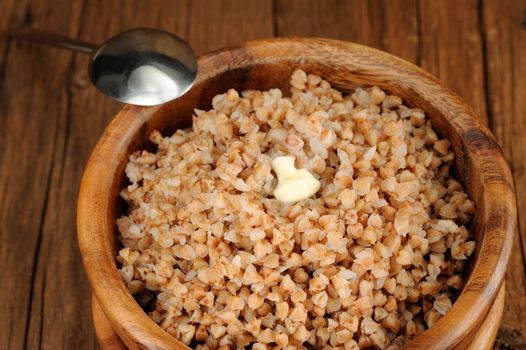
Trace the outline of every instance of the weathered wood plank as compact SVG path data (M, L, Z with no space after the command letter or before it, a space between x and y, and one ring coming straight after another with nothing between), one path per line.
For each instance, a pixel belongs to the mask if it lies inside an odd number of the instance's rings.
M68 93L66 97L68 104L67 117L59 131L60 139L54 153L55 166L52 173L41 246L41 250L35 275L35 290L32 301L33 311L29 337L31 348L42 347L48 349L96 349L97 345L92 326L91 309L91 290L84 274L78 250L75 232L75 210L77 193L83 169L92 148L106 125L121 106L98 93L89 83L87 75L88 56L77 55L71 67L71 78L63 84ZM165 29L180 34L185 29L186 3L172 2L170 7L163 2L126 1L126 7L120 1L88 1L83 16L83 24L79 31L83 40L99 42L116 33L133 27L148 26L162 26L161 17L165 22ZM178 13L180 18L174 17L174 13ZM166 21L170 14L172 21Z
M99 43L104 41L110 36L114 35L122 31L138 27L154 27L164 29L182 37L186 39L187 33L189 8L190 0L172 1L166 1L156 0L152 1L130 0L113 0L109 1L99 0L89 1L84 17L84 24L81 36L83 40Z
M3 16L0 16L0 90L2 85L3 68L4 68L3 64L8 52L8 47L10 40L8 40L8 30L11 26L20 25L27 21L29 19L25 10L27 7L26 1L5 0L0 2L0 12Z
M40 252L45 217L48 208L46 204L49 194L50 176L55 167L54 156L60 143L60 132L65 122L68 108L67 97L67 84L70 66L73 56L71 52L61 51L36 44L12 40L5 55L2 80L2 93L0 99L0 123L2 127L0 159L0 242L0 263L2 267L0 281L0 348L7 349L21 349L28 347L29 329L33 308L30 301L35 294L38 283L34 277ZM82 1L63 1L52 4L45 2L18 3L11 8L11 17L7 21L8 25L30 25L72 35L77 31Z
M464 99L483 120L487 122L487 114L485 96L482 39L480 28L481 24L478 17L478 0L472 0L461 1L451 0L443 1L423 0L419 2L420 42L420 66L438 77L450 88Z
M518 208L522 208L526 205L526 175L524 165L526 157L526 145L524 138L526 131L526 119L524 115L526 108L526 100L523 95L526 90L526 1L504 0L506 1L484 1L482 11L484 30L487 67L487 74L489 105L489 113L492 117L492 129L512 167L516 188ZM506 277L507 292L505 310L501 328L497 341L497 348L508 349L526 349L526 283L525 264L526 258L526 218L523 212L519 209L519 230Z
M1 2L0 3L0 13L4 14L0 18L0 102L0 111L6 112L7 90L3 87L5 86L4 79L6 68L6 64L4 64L9 53L10 44L12 41L9 35L9 28L19 25L23 25L31 17L27 15L27 1L6 0ZM7 176L2 176L0 173L0 198L7 190ZM6 135L6 128L0 128L0 146ZM4 158L6 150L2 147L0 147L0 160Z
M278 36L316 36L351 41L381 49L399 56L412 62L418 62L418 35L416 11L416 1L406 0L386 1L382 0L368 1L349 1L333 0L327 1L317 0L313 1L299 0L277 0L275 10L277 23L276 30Z
M273 37L273 25L272 0L252 0L248 1L242 0L195 0L190 3L189 25L188 40L198 55L227 46L235 45L244 41L270 37Z

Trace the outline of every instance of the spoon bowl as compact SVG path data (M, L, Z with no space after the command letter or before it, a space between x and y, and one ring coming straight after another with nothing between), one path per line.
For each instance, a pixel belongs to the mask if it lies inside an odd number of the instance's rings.
M89 74L91 81L100 92L109 97L124 103L145 106L152 106L162 104L174 100L188 91L195 81L197 74L197 60L191 47L185 41L170 33L162 30L151 28L137 28L117 34L106 41L101 45L96 45L82 40L25 27L19 27L10 31L9 36L18 39L28 40L92 55L89 67Z
M192 48L183 40L167 32L161 30L148 28L139 28L123 32L111 38L102 44L92 55L89 72L90 78L95 87L104 94L123 103L146 106L159 105L170 101L182 95L192 86L197 74L197 62Z

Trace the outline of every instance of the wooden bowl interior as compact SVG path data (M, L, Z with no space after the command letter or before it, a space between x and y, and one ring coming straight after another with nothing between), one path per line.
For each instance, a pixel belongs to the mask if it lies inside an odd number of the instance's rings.
M473 272L453 309L430 330L409 344L406 348L429 348L461 347L482 321L499 289L509 252L509 227L514 225L512 197L509 192L513 190L508 170L497 145L489 132L476 119L462 101L425 72L399 59L381 52L355 45L323 40L308 41L312 52L303 53L307 40L269 40L266 45L257 42L240 48L212 53L200 59L200 73L197 84L185 95L172 103L153 108L125 107L108 128L94 154L106 159L101 150L107 150L104 140L112 141L117 149L114 165L110 169L111 185L103 203L106 208L103 231L104 243L115 259L119 246L115 221L125 210L126 206L119 196L120 189L128 183L123 172L130 153L142 149L155 149L147 139L151 131L158 130L166 137L178 129L190 126L194 108L210 109L212 97L233 88L237 90L280 88L288 93L290 75L297 68L320 75L341 91L348 91L358 86L376 86L402 97L406 104L422 108L430 118L437 133L449 139L456 155L455 174L478 207L471 226L477 241L477 253L471 264ZM120 324L116 312L94 280L101 276L85 266L98 299L121 338L132 348L141 343L134 330ZM488 203L489 183L494 184L505 200L512 202L497 208L494 203ZM110 277L125 290L114 265ZM494 234L496 230L502 233L489 246L485 234ZM153 322L143 319L136 321L147 327L157 327ZM470 324L454 328L457 321L467 322ZM157 345L163 346L168 338L158 339ZM90 254L80 241L83 256ZM489 212L496 210L501 217L489 216ZM488 305L470 305L471 301L479 304L482 300ZM88 191L81 190L79 202ZM82 226L79 221L79 240L82 233ZM334 55L322 54L333 49ZM490 259L485 255L492 252L494 256ZM89 164L86 174L91 174ZM273 52L268 52L271 43ZM341 57L346 51L349 56ZM79 207L79 217L83 213Z
M437 134L452 141L452 147L456 156L454 165L451 170L456 178L460 181L472 199L480 206L482 192L478 190L482 185L480 177L473 176L466 178L466 174L475 174L473 161L466 162L465 152L462 142L462 137L445 115L426 100L407 87L395 82L380 80L376 77L368 77L352 74L342 76L341 72L335 72L321 62L289 63L291 64L263 64L246 68L225 71L205 81L198 83L189 93L175 101L168 103L149 115L140 132L135 134L128 148L128 154L141 150L155 151L155 145L149 141L148 136L152 131L157 130L164 136L171 136L176 130L191 127L194 109L208 110L212 108L211 103L213 96L224 93L231 88L241 91L254 89L263 91L273 88L280 88L286 95L290 93L289 79L294 70L301 69L307 72L319 75L330 82L332 86L343 92L348 92L358 87L368 87L376 85L385 91L402 97L405 104L411 107L418 107L423 109L432 122L433 127ZM120 198L117 191L128 184L124 171L128 158L122 158L115 179L119 181L120 186L115 186L112 195L116 204L111 216L110 220L114 221L120 215L125 212L126 205ZM111 237L109 242L116 256L120 244ZM472 223L480 222L478 217L482 211L477 209ZM473 231L478 241L481 230L475 227ZM474 130L475 137L486 137L479 131ZM477 245L477 253L481 246Z

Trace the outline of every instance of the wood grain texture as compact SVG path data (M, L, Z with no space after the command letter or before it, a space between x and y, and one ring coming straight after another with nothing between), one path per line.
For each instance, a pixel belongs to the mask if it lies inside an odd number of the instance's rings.
M401 0L387 1L383 0L361 1L317 0L313 1L303 0L277 0L275 6L276 36L283 36L322 37L345 40L381 49L396 55L413 63L418 63L418 39L417 2L412 0Z
M272 0L227 0L223 1L215 0L195 0L191 2L188 16L189 22L188 35L187 39L198 55L202 54L244 41L272 37L273 35L273 25Z
M418 12L420 36L420 58L419 65L426 70L440 78L446 85L461 96L475 112L479 116L487 123L487 112L486 108L482 34L480 30L481 26L478 13L480 4L477 0L466 0L462 1L450 0L445 1L421 0L418 5Z
M100 307L95 297L92 297L92 315L95 331L99 345L101 350L126 350L127 348L112 328L110 323L105 315L103 311Z
M505 295L505 291L506 289L505 284L503 284L494 303L481 327L465 350L489 350L493 349L493 345L498 332L504 309Z
M481 15L483 19L487 66L487 79L489 110L492 122L493 131L511 165L514 178L517 185L517 199L519 208L523 208L526 204L526 175L524 161L526 157L526 143L523 138L526 133L526 119L523 114L526 109L525 93L526 89L526 1L511 1L484 1ZM500 334L497 343L497 348L508 349L526 349L526 276L525 272L526 264L526 216L522 212L519 216L519 224L520 230L513 247L513 252L506 278L510 287L507 289L506 306Z
M516 212L511 174L499 148L489 132L463 103L429 74L406 62L381 52L350 43L317 39L283 39L252 42L232 49L215 52L200 59L196 85L183 97L166 105L151 108L125 107L110 124L93 152L83 177L79 197L77 224L79 240L83 261L96 297L112 326L126 345L132 349L146 347L186 348L166 333L147 316L133 299L122 282L115 265L115 220L119 212L117 200L124 178L124 169L129 153L146 146L147 136L151 130L157 129L166 134L183 125L188 125L193 108L208 108L212 96L232 87L240 90L253 88L266 89L273 87L286 88L286 82L280 77L289 76L294 69L300 68L320 75L345 91L359 84L375 85L398 94L410 104L421 106L428 114L437 130L450 139L456 155L457 172L477 206L473 229L478 241L477 252L472 271L461 294L451 310L423 335L406 345L407 349L430 349L465 348L481 325L494 302L503 280L515 229Z
M5 52L3 67L0 118L2 146L0 150L0 191L2 199L0 203L0 263L2 267L0 286L3 301L0 305L0 348L22 349L31 346L34 338L40 336L40 325L52 320L38 311L39 305L36 301L41 292L41 283L35 271L46 267L38 264L47 217L51 183L56 169L56 161L61 145L61 131L64 127L68 112L68 82L73 54L34 44L10 41ZM12 8L13 23L46 28L73 35L77 32L82 4L81 0L53 5L43 2L14 4ZM72 332L70 340L82 334L75 326L67 329ZM72 249L66 256L79 256ZM76 309L83 308L81 304L67 306ZM15 21L23 13L23 22ZM28 67L46 67L43 69L28 69ZM38 328L31 327L35 322L39 324ZM76 269L74 274L83 274Z

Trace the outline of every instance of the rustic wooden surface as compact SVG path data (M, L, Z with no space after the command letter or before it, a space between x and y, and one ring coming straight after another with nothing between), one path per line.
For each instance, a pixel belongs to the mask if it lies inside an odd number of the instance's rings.
M383 49L418 64L439 77L453 90L463 97L493 130L512 166L517 191L518 209L526 206L526 196L524 160L526 156L526 97L526 0L435 1L431 0L352 1L318 0L157 1L147 0L0 0L0 301L0 349L91 349L97 347L91 320L90 290L81 266L75 235L75 210L78 187L84 165L95 142L120 105L101 96L89 85L86 73L87 56L50 47L9 39L4 34L8 28L23 25L97 42L124 29L140 26L159 27L173 32L188 40L198 54L246 40L275 36L320 36L348 40ZM505 312L496 345L497 349L526 349L526 229L518 235L508 271ZM526 227L525 216L519 215L520 228Z

